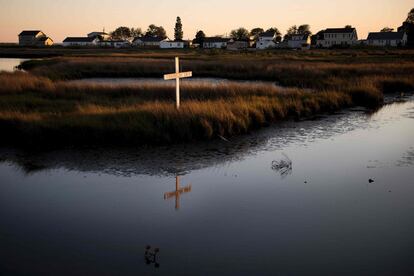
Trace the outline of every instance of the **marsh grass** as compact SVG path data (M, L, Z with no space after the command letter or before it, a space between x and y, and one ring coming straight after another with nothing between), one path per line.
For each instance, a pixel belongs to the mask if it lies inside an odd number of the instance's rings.
M3 133L1 140L10 142L29 144L88 144L119 143L126 144L183 142L204 139L213 139L219 136L229 137L247 132L287 118L299 118L309 116L316 113L333 111L352 104L352 97L343 92L329 91L314 92L295 88L282 89L272 85L231 83L212 85L205 83L185 83L182 88L182 107L178 112L174 106L174 91L173 86L150 84L119 87L104 85L73 84L62 82L51 82L48 78L34 76L27 73L0 73L0 82L4 81L0 89L0 125Z
M410 85L414 69L414 61L408 60L398 62L386 60L382 62L367 62L359 63L355 61L347 63L341 62L332 62L313 60L293 60L278 56L271 56L267 58L260 57L256 58L248 56L237 59L225 56L220 56L216 59L183 59L181 70L192 70L194 77L206 77L248 80L261 80L272 81L284 86L317 89L338 89L338 81L346 84L357 79L378 77L389 78L388 86L392 79L407 78ZM163 74L174 71L173 63L170 59L152 58L110 57L99 58L93 57L64 57L54 59L29 61L22 64L23 68L38 76L43 76L55 80L66 80L102 77L120 78L143 77L156 77L162 78Z
M358 105L375 109L383 103L384 93L414 91L414 64L410 52L393 52L388 54L373 52L333 52L287 53L266 52L255 54L204 54L198 57L189 53L182 63L182 70L193 70L195 77L214 77L250 80L270 80L286 87L282 88L273 85L230 82L216 84L206 83L182 83L182 108L178 112L174 106L175 95L173 85L161 85L154 83L121 86L97 85L67 82L65 80L89 77L159 77L174 70L173 65L168 55L150 54L145 58L127 56L95 57L64 57L26 62L23 66L31 73L0 73L0 128L3 134L0 139L11 143L34 144L154 144L173 143L238 135L282 120L306 118L318 113L331 112L345 107Z

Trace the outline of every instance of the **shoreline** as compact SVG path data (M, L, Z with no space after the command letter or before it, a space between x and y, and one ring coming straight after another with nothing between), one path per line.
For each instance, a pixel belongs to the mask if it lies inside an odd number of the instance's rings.
M109 56L101 57L64 57L23 62L26 72L0 73L0 128L4 134L0 137L0 142L33 146L42 145L141 145L145 144L166 145L203 140L225 139L251 132L278 122L294 119L298 120L337 111L347 107L360 106L373 109L383 106L385 94L414 91L414 58L409 57L414 51L396 51L392 54L376 55L383 52L345 51L345 59L356 54L352 63L344 63L341 53L331 51L305 52L279 52L269 56L259 55L224 54L211 57L204 55L194 59L182 58L182 70L193 71L195 76L218 77L230 79L257 80L271 80L283 87L259 83L222 83L213 85L206 83L182 83L182 108L179 112L174 108L175 95L172 87L153 83L143 83L136 85L87 84L66 82L65 80L102 76L119 77L161 75L174 69L170 54L150 56L146 58Z

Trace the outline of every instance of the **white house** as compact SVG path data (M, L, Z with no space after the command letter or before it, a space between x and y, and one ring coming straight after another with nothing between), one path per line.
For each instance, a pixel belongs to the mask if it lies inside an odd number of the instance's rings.
M217 49L223 49L227 48L228 43L232 41L232 39L219 37L208 37L204 39L203 44L203 48L210 49L214 48Z
M127 48L131 46L130 42L126 40L102 40L100 41L99 41L98 45L102 47L117 48Z
M269 32L265 32L259 35L259 37L256 43L256 49L264 49L275 48L276 46L275 40L276 38L276 33L273 31L267 31Z
M160 46L161 42L165 40L164 38L156 37L137 37L132 41L133 46L147 48L160 48Z
M329 48L337 46L348 47L353 45L357 43L358 39L357 32L355 28L350 27L348 28L329 28L323 31L319 32L320 36L317 41L317 47Z
M296 49L309 48L311 43L311 36L307 34L303 35L304 34L296 34L298 35L293 35L289 38L287 42L289 48Z
M101 40L97 37L67 37L63 42L63 46L66 47L95 47L99 45L100 41Z
M163 49L183 49L185 46L185 42L182 40L164 40L160 42L160 48Z
M407 43L407 34L404 32L370 32L368 36L366 43L367 45L371 46L390 47L405 46Z

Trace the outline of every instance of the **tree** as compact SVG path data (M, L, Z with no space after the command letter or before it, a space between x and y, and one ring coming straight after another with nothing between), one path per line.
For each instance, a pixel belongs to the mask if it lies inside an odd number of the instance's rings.
M203 45L203 43L206 36L204 32L201 30L197 32L195 37L194 42L195 44L199 44L201 48Z
M250 36L255 38L254 39L254 40L258 40L258 39L260 35L260 34L264 33L264 29L260 28L253 28L250 32Z
M398 28L398 32L405 32L407 35L407 46L411 48L414 48L414 9L411 9L405 22Z
M161 26L157 26L153 24L150 24L148 28L146 33L145 36L150 37L157 37L165 39L167 37L165 29Z
M285 40L288 39L294 35L296 35L298 33L298 29L296 25L294 25L290 27L287 31L284 37Z
M174 36L175 40L182 40L183 38L183 34L181 18L179 17L177 17L174 31Z
M111 32L111 37L115 39L126 40L130 39L132 37L130 28L122 26L123 27L118 27L115 31Z
M297 34L308 35L312 34L311 33L310 29L310 25L306 24L302 25L300 25L297 29Z
M249 31L247 29L240 27L242 28L235 29L237 30L232 30L230 34L231 38L233 38L235 40L248 40L249 38Z
M271 27L273 28L269 28L269 29L265 31L268 32L274 32L276 36L276 42L281 42L282 38L282 35L278 28L274 27Z
M383 32L393 32L394 30L394 29L389 27L385 27L380 31Z
M407 16L406 22L410 23L414 23L414 7L413 10L412 8L408 14L408 18Z
M131 34L131 38L132 36L133 38L142 36L143 32L142 34L142 29L140 28L131 28L130 30Z

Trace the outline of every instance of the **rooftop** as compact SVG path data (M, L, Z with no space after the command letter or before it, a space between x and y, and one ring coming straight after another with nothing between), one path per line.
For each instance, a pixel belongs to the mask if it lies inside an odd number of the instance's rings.
M39 37L38 41L43 42L48 40L49 39L53 41L50 37L47 37L45 36L40 38Z
M20 36L35 36L40 33L42 33L42 31L38 30L26 30L22 31L19 35Z
M164 38L158 37L142 36L144 37L136 37L134 40L134 42L138 40L141 40L143 42L160 42L164 40Z
M97 37L68 37L62 42L93 42L96 38Z
M273 37L275 36L275 32L273 31L269 31L265 32L259 35L259 37Z
M403 39L404 35L404 32L370 32L367 39L370 40L399 40Z
M357 30L354 28L329 28L324 31L326 33L352 33Z
M207 37L205 38L204 38L203 42L213 43L216 42L228 42L232 39L228 38L216 37Z

